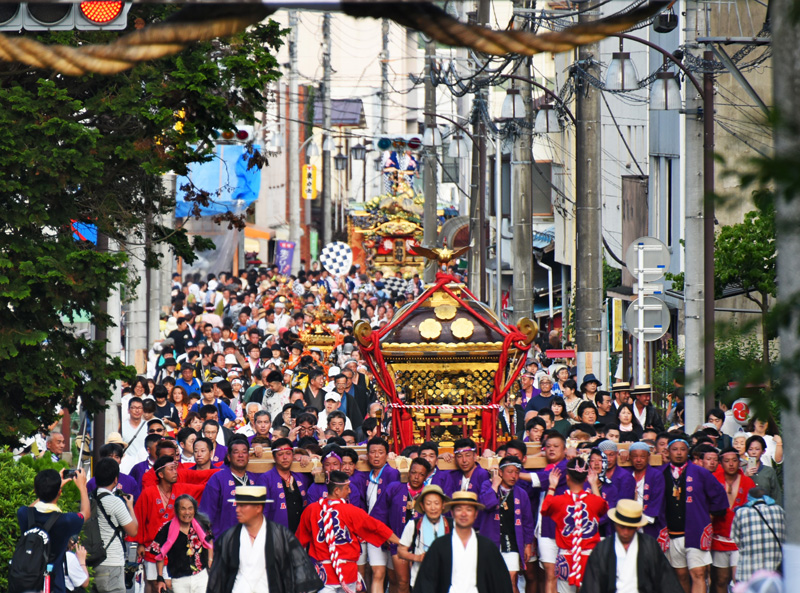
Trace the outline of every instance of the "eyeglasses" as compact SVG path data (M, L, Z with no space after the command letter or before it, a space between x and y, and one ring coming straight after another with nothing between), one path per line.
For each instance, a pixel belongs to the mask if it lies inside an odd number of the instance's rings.
M148 434L154 434L152 433L163 434L166 430L162 427L153 427L155 428L151 428L148 430Z

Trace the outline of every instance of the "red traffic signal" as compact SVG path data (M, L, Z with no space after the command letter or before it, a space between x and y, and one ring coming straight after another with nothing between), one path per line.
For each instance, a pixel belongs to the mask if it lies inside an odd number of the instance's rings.
M80 11L83 17L94 24L101 25L109 23L118 17L123 11L123 1L87 1L80 3Z

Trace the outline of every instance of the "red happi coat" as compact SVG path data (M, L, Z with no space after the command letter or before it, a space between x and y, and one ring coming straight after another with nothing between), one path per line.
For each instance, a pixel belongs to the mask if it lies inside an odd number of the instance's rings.
M348 503L341 502L333 507L331 517L335 532L335 539L339 558L343 560L343 577L348 585L358 581L357 561L361 553L361 540L380 547L393 535L391 528L368 515L365 511ZM322 566L326 574L325 582L328 586L341 584L330 560L329 548L324 536L322 507L319 501L310 504L303 512L296 534L302 546L308 549L310 557Z

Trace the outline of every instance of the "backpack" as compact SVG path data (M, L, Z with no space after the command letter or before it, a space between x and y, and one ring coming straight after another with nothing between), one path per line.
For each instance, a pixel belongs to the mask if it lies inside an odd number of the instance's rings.
M8 578L8 593L21 593L29 591L41 591L44 584L44 578L50 564L50 541L49 533L62 513L51 513L44 526L37 525L33 507L27 507L27 518L28 528L19 538L11 560Z
M99 495L95 491L91 497L91 511L89 519L84 523L83 532L83 544L87 552L86 562L89 567L95 568L107 559L107 548L113 541L115 537L120 537L120 542L124 545L122 537L122 531L119 526L114 526L109 516L102 505L98 502L104 497L113 495L106 492ZM100 512L111 527L114 527L114 534L104 546L100 533L99 516Z
M422 517L420 517L414 520L414 531L412 540L410 545L408 548L409 553L413 553L419 540L419 536ZM451 518L445 517L444 516L440 518L444 521L444 531L443 535L447 535L452 531L453 521Z

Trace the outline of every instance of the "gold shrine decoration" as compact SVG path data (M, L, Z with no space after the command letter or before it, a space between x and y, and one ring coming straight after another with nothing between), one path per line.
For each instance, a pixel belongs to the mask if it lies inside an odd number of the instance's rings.
M451 324L451 331L454 337L461 339L467 339L472 336L474 329L474 325L471 320L462 317L458 319Z
M424 338L430 340L436 339L441 335L442 329L442 325L434 319L425 319L420 325L419 328L420 335Z
M434 308L434 314L436 318L443 321L447 321L452 319L455 317L457 310L455 306L448 304L444 304L438 306Z

